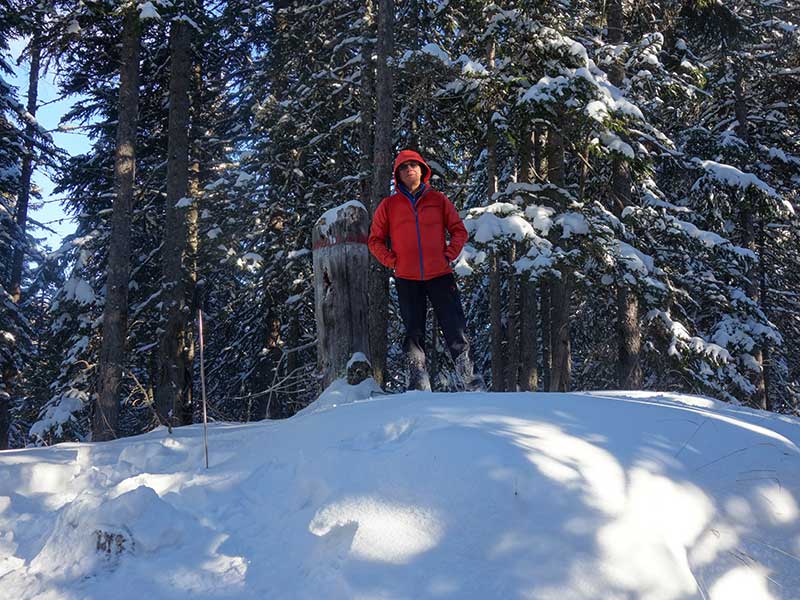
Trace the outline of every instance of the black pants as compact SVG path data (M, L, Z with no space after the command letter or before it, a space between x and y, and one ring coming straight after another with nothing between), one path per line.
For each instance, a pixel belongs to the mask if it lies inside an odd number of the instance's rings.
M454 359L468 349L469 345L466 333L466 321L458 288L452 273L426 281L409 280L399 278L395 279L400 311L405 328L404 350L411 360L424 361L424 346L426 326L427 300L431 302L437 319L444 333L445 341L451 355Z

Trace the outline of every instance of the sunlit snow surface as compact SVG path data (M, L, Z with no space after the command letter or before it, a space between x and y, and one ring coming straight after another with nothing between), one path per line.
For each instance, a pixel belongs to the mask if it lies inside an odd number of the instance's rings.
M645 392L566 394L410 394L370 397L371 380L354 389L338 381L314 404L291 420L244 425L214 424L210 427L210 470L203 469L202 428L195 426L101 444L64 444L51 449L0 452L0 598L41 600L234 598L293 599L542 599L751 600L800 598L800 426L797 420L721 404L703 398Z

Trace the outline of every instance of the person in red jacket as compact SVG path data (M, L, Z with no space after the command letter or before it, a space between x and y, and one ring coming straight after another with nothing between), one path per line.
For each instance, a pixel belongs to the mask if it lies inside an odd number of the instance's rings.
M394 161L395 193L381 201L374 214L368 242L369 249L376 259L394 272L401 316L405 330L404 349L407 358L409 373L408 387L412 389L431 390L425 359L424 346L426 326L427 300L431 302L436 316L442 328L447 346L456 365L456 372L462 388L471 389L480 387L480 379L474 376L466 329L466 320L451 265L460 253L469 236L454 206L444 194L430 187L431 169L417 152L403 149Z

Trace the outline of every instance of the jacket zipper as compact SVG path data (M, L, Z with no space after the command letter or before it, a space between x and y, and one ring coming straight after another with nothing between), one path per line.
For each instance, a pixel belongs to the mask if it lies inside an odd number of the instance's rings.
M419 224L419 219L418 215L417 206L421 201L426 194L428 190L426 189L418 199L414 202L409 201L412 206L412 211L414 212L417 235L418 240L418 244L420 267L421 279L424 280L424 275L423 258L421 242L421 234Z

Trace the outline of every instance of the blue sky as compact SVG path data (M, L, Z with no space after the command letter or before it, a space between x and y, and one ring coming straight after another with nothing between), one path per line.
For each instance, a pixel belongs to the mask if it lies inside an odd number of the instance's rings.
M56 144L72 155L86 153L90 146L89 138L78 131L68 133L57 131L61 117L81 98L73 97L41 106L54 100L59 96L58 88L53 73L48 72L40 75L38 94L39 108L36 115L37 120L52 134ZM57 232L46 234L47 239L46 244L53 249L57 248L64 236L75 231L75 223L66 217L58 197L53 194L53 184L44 172L37 170L34 174L34 182L41 188L44 204L29 212L29 218L45 224ZM15 72L9 79L9 83L17 87L19 101L25 106L27 99L29 70L30 64L25 60L15 68ZM26 40L12 40L10 47L13 64L18 59L26 44Z

